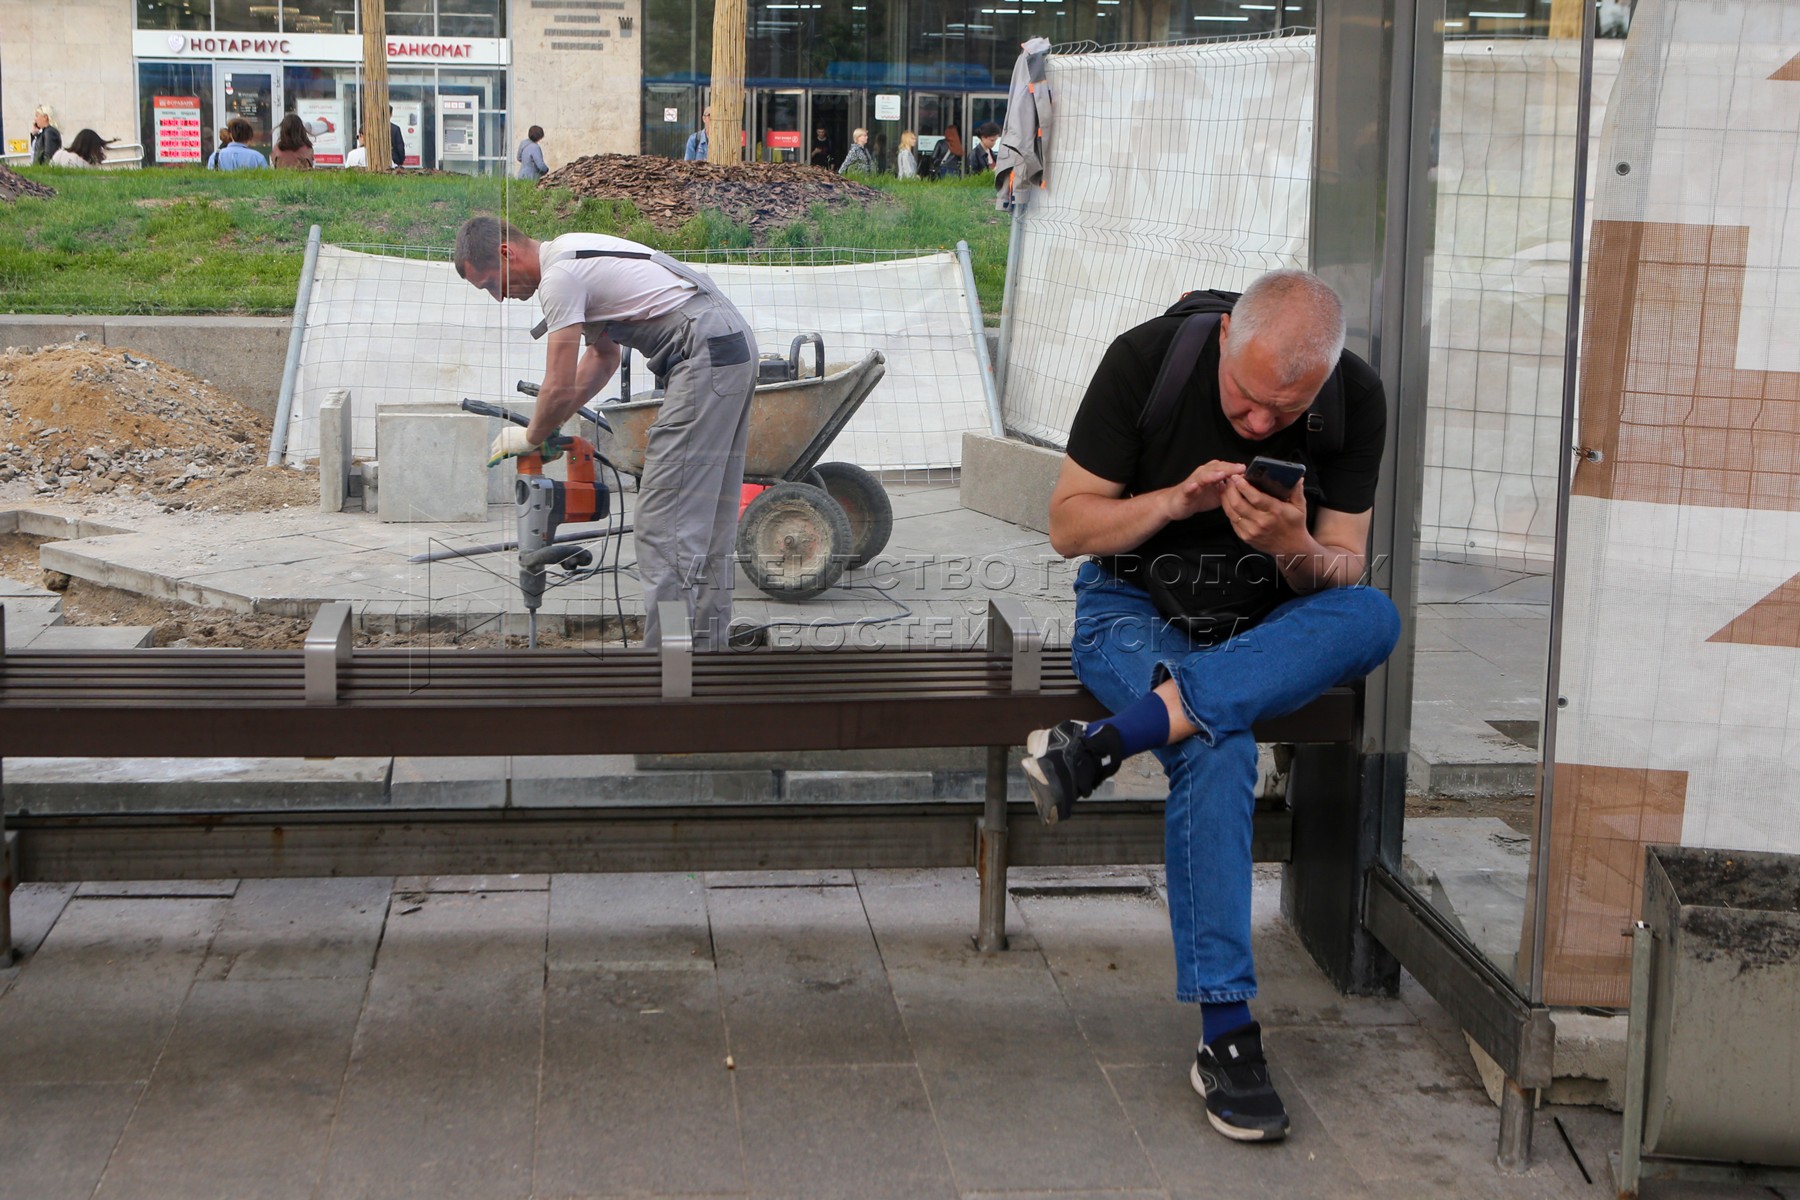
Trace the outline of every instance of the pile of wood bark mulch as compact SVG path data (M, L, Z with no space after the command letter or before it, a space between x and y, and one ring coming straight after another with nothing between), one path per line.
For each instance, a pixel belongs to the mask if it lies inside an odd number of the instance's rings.
M719 211L759 236L806 218L814 205L865 207L888 199L882 192L822 168L792 163L717 164L676 160L662 157L604 154L579 158L541 178L539 187L568 189L581 197L629 200L656 228L675 230L705 208Z
M54 189L26 178L0 164L0 200L9 204L21 196L41 198L52 198L57 194Z

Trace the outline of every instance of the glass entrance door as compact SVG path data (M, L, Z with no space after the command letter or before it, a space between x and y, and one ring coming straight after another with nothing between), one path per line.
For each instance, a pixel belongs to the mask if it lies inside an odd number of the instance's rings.
M918 152L922 164L929 163L948 126L955 124L961 133L961 98L959 94L918 92L912 96L912 128L918 137Z
M281 119L283 102L280 69L266 64L242 64L220 63L214 71L215 101L214 109L221 127L237 116L249 121L255 132L250 146L266 155L272 150L275 128Z
M803 131L807 96L803 89L761 90L755 94L754 150L756 161L773 162L789 162L806 161L802 152L805 138Z
M861 94L849 91L816 90L811 93L811 118L808 124L809 136L807 161L835 171L842 163L849 150L853 130L862 123Z
M700 129L700 112L696 99L698 89L690 85L647 85L644 90L644 111L642 153L677 159L683 158L688 138Z

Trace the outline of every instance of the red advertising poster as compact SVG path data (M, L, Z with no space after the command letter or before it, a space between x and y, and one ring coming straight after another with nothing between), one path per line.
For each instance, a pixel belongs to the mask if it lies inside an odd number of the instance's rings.
M201 121L200 98L189 96L154 96L153 101L155 162L160 163L197 163L203 160L207 140Z
M766 143L769 148L776 149L791 149L798 150L801 146L801 133L797 131L778 131L772 130L766 132Z

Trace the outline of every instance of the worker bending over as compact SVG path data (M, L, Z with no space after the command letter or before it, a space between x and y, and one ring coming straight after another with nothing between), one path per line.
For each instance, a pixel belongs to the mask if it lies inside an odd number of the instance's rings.
M622 347L637 350L665 386L660 413L650 430L633 523L638 568L646 605L645 642L653 648L660 643L657 603L677 600L685 605L697 648L724 649L729 637L737 523L758 347L748 322L706 274L638 243L600 234L571 233L540 243L494 217L476 217L463 224L456 241L455 264L460 277L499 300L539 298L548 339L547 368L529 427L506 426L494 443L490 462L534 452L603 387L619 368Z

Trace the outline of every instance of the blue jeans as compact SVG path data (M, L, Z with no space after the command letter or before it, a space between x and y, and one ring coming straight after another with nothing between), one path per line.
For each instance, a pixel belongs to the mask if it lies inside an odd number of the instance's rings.
M1288 601L1251 629L1213 647L1197 647L1184 632L1168 626L1144 591L1088 561L1077 571L1073 666L1080 680L1107 708L1118 713L1169 677L1177 683L1184 712L1199 734L1156 751L1171 787L1165 810L1165 859L1177 972L1177 999L1188 1003L1248 1000L1257 993L1251 944L1252 839L1257 750L1251 730L1256 721L1298 710L1328 688L1358 679L1385 661L1399 639L1399 614L1384 593L1364 586L1332 588Z

